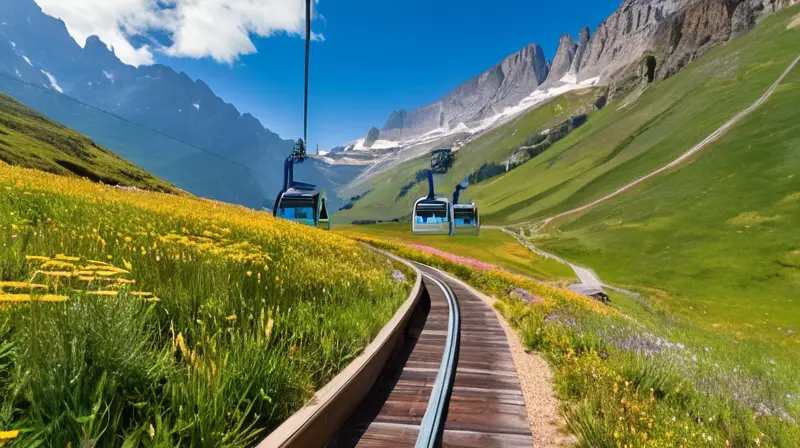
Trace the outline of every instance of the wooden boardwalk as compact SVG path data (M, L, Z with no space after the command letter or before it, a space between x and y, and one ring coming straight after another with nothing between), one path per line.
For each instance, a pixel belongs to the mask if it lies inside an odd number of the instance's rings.
M504 331L497 319L495 312L469 289L444 277L438 277L450 286L458 299L461 315L460 344L456 374L450 400L442 443L446 447L478 447L482 448L499 447L513 448L518 447L532 448L533 443L525 405L515 366Z
M420 267L424 272L448 284L456 296L461 319L456 371L445 419L444 430L439 439L444 447L532 447L532 438L522 394L505 334L493 311L468 289L433 270ZM410 326L404 345L384 371L365 401L338 434L328 444L329 448L352 447L414 447L439 368L446 340L449 309L444 291L434 283L425 279L426 292Z

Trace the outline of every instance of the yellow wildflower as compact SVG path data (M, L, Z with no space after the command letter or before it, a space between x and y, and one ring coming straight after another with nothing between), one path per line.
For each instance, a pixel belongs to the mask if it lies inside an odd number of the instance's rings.
M64 277L66 278L71 277L74 275L72 272L60 271L37 271L36 270L35 275L41 274L42 275L53 277Z
M235 321L237 320L237 316L235 314L227 317L225 318L229 321Z
M42 264L40 268L42 269L55 268L63 270L76 270L78 267L73 264L65 261L51 260Z
M50 295L36 296L32 296L28 294L0 294L0 302L11 303L22 303L34 301L49 302L63 302L69 298L65 296Z
M19 431L17 430L13 430L9 431L0 431L0 441L6 441L14 439L19 436Z
M80 257L69 256L64 254L57 254L55 257L56 260L66 261L71 262L80 261Z
M11 289L26 289L30 290L37 289L46 289L47 287L46 285L36 284L24 282L6 281L7 282L0 282L0 289L6 288Z
M92 295L105 296L114 297L118 296L118 291L113 291L104 290L100 291L91 291L87 292L87 294Z
M25 257L27 261L49 261L50 259L49 257L41 256L36 256L26 255Z

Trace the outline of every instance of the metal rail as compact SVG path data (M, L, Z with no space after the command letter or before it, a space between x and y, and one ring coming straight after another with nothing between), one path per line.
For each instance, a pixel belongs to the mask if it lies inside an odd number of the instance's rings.
M447 408L455 374L459 343L460 315L455 295L447 284L424 272L424 277L439 287L447 299L449 310L447 337L441 363L432 391L427 408L422 420L415 448L434 448L444 427L444 415Z

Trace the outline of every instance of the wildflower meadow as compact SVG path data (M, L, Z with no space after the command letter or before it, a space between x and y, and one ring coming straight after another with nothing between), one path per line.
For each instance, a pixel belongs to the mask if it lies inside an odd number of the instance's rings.
M211 446L228 447L251 446L304 404L321 387L359 354L406 298L414 278L411 272L344 237L272 218L269 214L185 195L132 191L0 164L0 445L10 442L16 446Z
M796 370L784 360L766 359L760 354L743 348L738 354L720 350L721 344L698 333L682 333L672 328L652 324L625 314L618 308L499 269L487 269L483 263L438 256L435 251L348 232L350 237L394 253L447 271L498 300L495 306L516 330L525 346L542 354L553 368L555 385L570 432L578 436L580 447L795 447L800 446L800 406ZM612 292L614 300L623 299Z

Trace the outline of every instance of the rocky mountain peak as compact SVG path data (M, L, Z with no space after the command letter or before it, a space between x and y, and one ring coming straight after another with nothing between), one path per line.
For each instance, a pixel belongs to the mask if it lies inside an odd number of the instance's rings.
M411 111L400 110L391 113L380 133L383 139L396 140L418 136L436 129L454 129L462 123L468 125L493 115L504 108L517 105L522 99L528 96L546 80L551 67L540 46L536 44L529 44L517 52L505 58L495 66L460 85L436 102Z
M372 146L379 138L379 131L376 127L372 127L369 131L364 141L363 145L368 148L372 147Z
M587 26L580 30L578 43L576 49L572 63L568 74L576 77L581 67L581 60L589 44L591 36L591 29Z
M569 71L572 65L573 60L575 56L578 45L574 41L573 37L568 34L564 34L561 38L559 44L556 54L553 60L547 80L545 84L548 86L558 83Z

